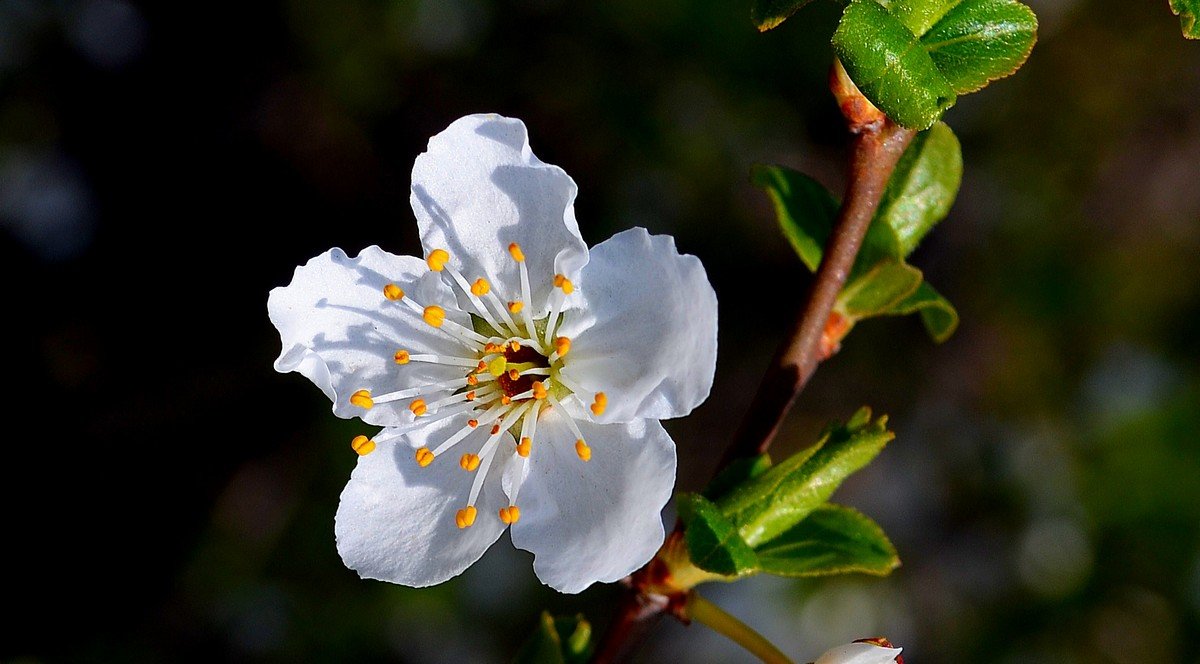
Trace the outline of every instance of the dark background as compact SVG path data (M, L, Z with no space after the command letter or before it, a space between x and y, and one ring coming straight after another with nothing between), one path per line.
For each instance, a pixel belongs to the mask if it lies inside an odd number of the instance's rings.
M363 426L334 419L324 398L304 379L270 370L280 342L265 313L267 290L287 283L295 266L332 246L419 253L407 192L410 165L428 138L465 113L491 111L525 119L539 157L563 167L579 182L578 220L590 244L635 224L676 236L682 250L701 256L720 298L721 348L713 397L690 418L668 424L679 446L681 490L701 487L741 414L809 279L776 232L767 199L747 183L750 164L773 161L802 169L840 190L846 137L823 83L837 6L821 0L772 33L756 34L745 1L375 0L133 5L121 0L0 0L0 250L8 315L1 326L10 382L2 475L4 533L2 660L504 661L547 607L606 623L614 588L563 597L537 584L528 558L504 540L460 579L422 592L357 579L335 552L331 516L355 458L346 443ZM961 137L967 173L953 213L912 258L963 314L958 334L937 348L912 318L864 322L806 390L777 446L777 457L811 442L822 424L867 403L890 414L899 438L838 494L885 525L906 564L891 577L793 582L759 578L707 592L803 662L848 639L885 633L918 662L1197 662L1200 610L1200 43L1184 42L1164 0L1029 0L1041 17L1040 43L1020 73L962 101L945 118ZM646 661L743 661L747 656L703 627L663 626L641 653Z

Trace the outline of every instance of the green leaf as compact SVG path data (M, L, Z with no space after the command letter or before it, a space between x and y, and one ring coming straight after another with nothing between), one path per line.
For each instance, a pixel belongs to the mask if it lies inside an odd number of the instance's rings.
M758 30L764 32L776 27L801 8L808 4L812 0L754 0L751 10L751 18Z
M964 94L978 90L992 81L1012 74L1025 62L1036 40L1037 20L1033 10L1015 0L964 0L941 18L920 40L925 49L945 78L957 93Z
M1170 7L1174 14L1180 16L1182 31L1184 36L1189 39L1200 39L1200 0L1170 0Z
M915 35L922 35L926 32L951 9L963 0L876 0L879 4L883 6Z
M514 658L514 664L584 664L590 660L593 648L591 624L581 614L571 617L552 617L549 612L542 612L537 630L523 645Z
M869 408L851 417L851 424L831 428L815 445L776 465L755 479L744 484L717 503L721 512L737 529L745 543L753 547L775 538L802 520L827 500L845 478L871 461L895 435L886 429L886 415L871 421Z
M896 166L881 199L873 224L882 224L893 231L899 248L899 258L907 257L934 226L946 217L955 199L961 182L963 167L960 144L953 132L946 124L939 122L928 130L917 135Z
M869 270L846 285L838 297L836 308L854 320L879 315L889 311L918 289L924 277L919 269L898 261L881 261Z
M957 98L954 90L911 30L874 0L851 0L833 37L833 46L850 76L865 96L891 118L903 126L916 129L928 129Z
M820 262L824 247L838 210L838 203L825 187L815 180L797 171L778 166L756 165L752 170L751 181L766 191L774 204L778 222L783 233L801 259L810 271L815 271Z
M925 281L913 293L884 313L890 315L904 315L919 312L924 326L933 340L938 343L942 343L950 337L958 326L959 320L956 308Z
M714 477L701 494L710 501L718 500L743 483L757 477L770 468L772 462L768 454L764 453L753 457L735 459Z
M677 508L685 527L684 534L691 562L702 570L726 576L738 576L757 570L757 560L754 552L742 539L733 525L721 513L715 504L698 494L680 494L677 500Z
M762 572L789 577L809 577L858 572L880 576L885 576L901 564L896 550L881 528L869 518L848 507L826 504L816 509L803 520L777 537L761 545L756 550Z

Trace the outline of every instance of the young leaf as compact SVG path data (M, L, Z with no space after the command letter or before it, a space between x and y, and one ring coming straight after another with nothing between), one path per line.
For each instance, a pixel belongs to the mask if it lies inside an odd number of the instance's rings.
M962 177L962 158L960 145L952 130L946 124L938 122L928 130L917 135L896 166L883 195L873 224L882 224L893 231L900 249L900 258L907 257L929 231L947 215L956 197Z
M752 20L758 30L764 32L776 27L801 8L808 4L812 0L754 0L751 11Z
M904 315L919 312L924 326L932 339L938 343L942 343L950 337L958 326L959 318L954 306L924 281L914 292L885 313L891 315Z
M1170 0L1170 7L1174 14L1180 16L1182 31L1185 38L1192 39L1200 39L1200 0Z
M901 564L896 550L881 528L869 518L848 507L826 504L816 509L803 520L777 537L756 548L761 571L786 577L809 577L857 572L881 576L886 575Z
M915 35L923 35L952 8L963 0L876 0Z
M776 465L755 479L744 484L717 503L722 514L734 525L746 544L753 547L775 538L802 520L815 509L824 503L845 478L871 461L895 435L886 429L886 415L871 422L868 409L867 414L858 414L852 419L857 426L832 427L815 445Z
M778 222L783 233L801 259L810 271L815 271L820 262L824 247L838 210L838 203L825 187L815 180L797 171L778 166L757 165L752 170L751 181L766 191L774 204Z
M1036 40L1037 20L1033 10L1015 0L964 0L939 20L920 40L925 49L945 78L959 95L977 91L992 81L1012 74L1025 62Z
M956 93L912 31L874 0L851 0L833 37L833 46L850 76L867 98L897 123L913 129L927 129L956 101Z
M737 576L753 572L757 569L757 560L754 552L742 539L733 525L721 513L715 504L698 494L681 494L676 501L680 516L685 526L684 535L690 559L695 566L705 571L726 576Z
M584 664L590 660L593 648L591 626L581 613L573 617L553 618L549 612L543 612L537 629L520 649L514 658L514 664Z
M881 261L868 271L847 284L838 297L837 308L848 317L856 320L885 313L916 291L924 277L919 269L898 261Z
M715 476L701 494L710 501L717 501L745 482L757 477L770 468L772 462L768 454L764 453L753 457L736 459Z

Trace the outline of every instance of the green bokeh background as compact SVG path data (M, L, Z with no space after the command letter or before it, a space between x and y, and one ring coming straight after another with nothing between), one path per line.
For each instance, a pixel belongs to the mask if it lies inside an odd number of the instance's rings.
M538 585L527 556L503 540L459 580L421 591L358 580L335 552L331 517L355 458L346 442L364 426L335 419L318 391L301 378L271 372L279 341L266 316L266 291L289 280L294 266L332 246L419 253L408 197L408 169L428 138L465 113L491 111L525 119L539 157L563 167L579 182L578 220L590 244L635 224L676 236L681 250L701 256L720 298L721 346L712 398L691 417L667 424L679 447L679 489L698 489L711 473L810 279L776 231L768 200L747 182L751 164L770 161L801 169L840 191L847 138L824 84L837 5L819 0L772 33L755 33L745 2L631 0L585 3L560 0L284 0L266 4L136 5L119 0L0 0L0 257L6 276L10 435L2 473L6 535L4 661L505 661L534 626L540 609L585 614L602 629L617 593L609 586L566 597ZM945 116L962 140L966 175L954 210L911 259L961 311L960 331L940 348L928 341L915 318L863 322L805 391L775 448L780 456L810 443L822 424L866 404L891 415L898 439L837 495L876 518L893 537L905 563L892 577L789 581L757 578L708 593L803 662L850 638L886 634L916 662L1200 662L1200 591L1200 43L1184 42L1164 0L1029 0L1041 19L1040 42L1020 73L963 100ZM639 653L643 661L745 662L738 648L702 628L663 624Z

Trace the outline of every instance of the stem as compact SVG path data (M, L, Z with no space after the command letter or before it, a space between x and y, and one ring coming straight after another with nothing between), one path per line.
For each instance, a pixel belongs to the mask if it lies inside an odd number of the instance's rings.
M767 664L793 664L791 660L770 642L747 625L693 591L691 591L686 607L687 614L694 620L704 624L735 642Z

